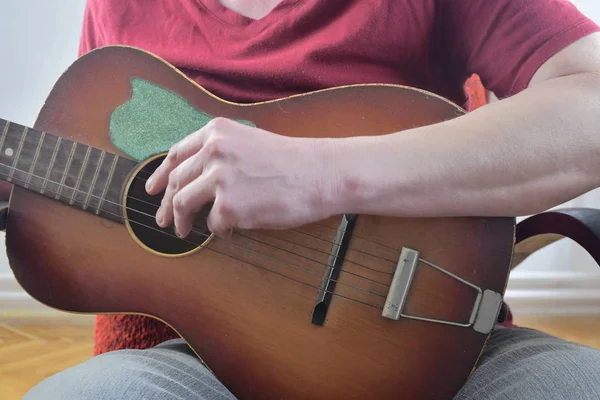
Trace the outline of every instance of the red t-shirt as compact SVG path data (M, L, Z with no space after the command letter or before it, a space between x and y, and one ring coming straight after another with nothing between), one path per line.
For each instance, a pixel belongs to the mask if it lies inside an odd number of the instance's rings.
M555 52L585 35L598 30L598 26L583 15L566 0L284 0L264 18L254 21L222 6L217 0L88 0L80 49L81 55L97 47L115 44L133 45L154 53L173 64L198 83L222 98L239 102L255 102L340 85L360 83L387 83L408 85L428 90L448 98L462 106L468 107L463 84L472 73L478 74L486 88L502 98L524 89L537 68Z

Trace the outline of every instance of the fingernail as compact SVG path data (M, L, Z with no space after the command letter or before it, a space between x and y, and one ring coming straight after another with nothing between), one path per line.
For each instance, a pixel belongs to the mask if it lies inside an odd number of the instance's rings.
M146 191L151 191L153 182L153 178L152 177L148 179L145 186L146 186Z
M156 215L157 223L160 225L162 225L163 220L162 209L159 209Z

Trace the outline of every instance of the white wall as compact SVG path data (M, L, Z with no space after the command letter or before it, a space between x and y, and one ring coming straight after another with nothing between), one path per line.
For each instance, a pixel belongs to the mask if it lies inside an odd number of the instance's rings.
M510 279L506 295L507 302L514 308L517 314L530 313L534 314L545 313L566 314L571 313L585 313L600 314L600 269L591 257L579 246L575 244L569 239L565 239L533 255L514 271ZM558 207L581 207L600 208L600 190L595 190ZM596 0L571 0L581 11L596 22L600 24L600 2Z
M0 117L28 125L32 124L55 80L76 57L85 0L40 1L36 0L0 0ZM600 271L586 252L568 241L563 241L531 257L511 277L507 298L517 313L528 312L600 312ZM5 254L0 251L0 312L17 309L28 310L47 310L42 306L29 300L14 281L10 273ZM575 4L588 15L600 23L600 2L596 0L574 0ZM572 206L600 207L600 191L595 191L566 204Z
M0 118L6 119L29 126L33 124L42 105L56 79L77 56L77 52L85 2L84 0L65 0L55 1L33 0L0 0ZM0 237L2 248L0 255L0 315L17 310L38 312L50 310L27 297L16 283L9 268L4 249L4 233Z
M579 10L598 23L600 20L600 3L596 0L571 0L571 2L579 8Z

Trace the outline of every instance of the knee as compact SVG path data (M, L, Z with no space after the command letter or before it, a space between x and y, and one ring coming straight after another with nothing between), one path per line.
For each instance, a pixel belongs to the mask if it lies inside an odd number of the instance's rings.
M139 384L139 376L132 375L131 371L126 372L123 364L112 360L107 357L95 357L81 364L58 373L44 380L32 388L23 398L24 400L87 399L92 400L110 398L145 398L137 393L131 393L138 387L145 387Z
M598 379L600 375L600 352L594 349L571 344L563 347L558 346L554 348L550 347L533 354L529 357L525 357L520 361L515 360L512 371L507 371L506 379L503 379L504 387L499 390L508 398L550 399L577 400L600 396L600 387Z
M173 342L152 349L144 350L121 350L108 353L95 357L79 365L59 373L45 380L30 390L23 400L84 399L125 399L168 400L186 398L206 398L224 400L231 400L235 397L204 367L199 359L193 355L183 343Z
M597 399L600 395L600 384L598 384L600 375L600 351L595 349L553 337L534 330L522 329L502 330L491 338L490 348L457 398L462 399L512 398L578 400L592 397Z

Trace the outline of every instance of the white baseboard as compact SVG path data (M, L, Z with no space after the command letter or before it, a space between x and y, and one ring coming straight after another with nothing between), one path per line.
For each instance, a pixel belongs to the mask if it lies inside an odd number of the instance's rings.
M0 319L25 318L69 320L71 322L77 322L88 323L95 317L88 315L81 315L63 312L56 310L45 305L34 299L23 290L10 273L2 273L0 276Z
M538 272L514 273L510 278L505 297L506 302L516 315L600 315L600 273L545 272Z
M515 315L554 315L595 314L600 315L600 273L596 274L555 272L515 272L510 278L505 300ZM45 306L25 293L11 274L0 274L0 317L26 316L37 317L69 317L78 318L81 316L61 312Z

